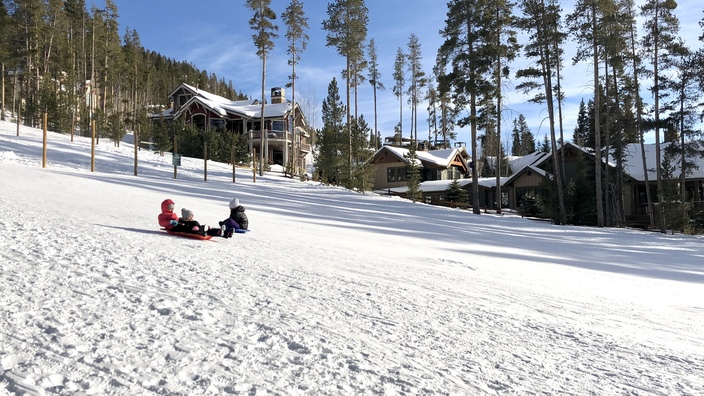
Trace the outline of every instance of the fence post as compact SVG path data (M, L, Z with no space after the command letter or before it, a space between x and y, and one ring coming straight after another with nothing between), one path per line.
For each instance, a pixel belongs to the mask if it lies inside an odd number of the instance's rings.
M95 120L92 120L91 123L91 172L94 172L95 168L95 146L96 128L96 124Z
M43 134L42 163L42 167L46 169L47 159L47 112L44 112L43 119Z

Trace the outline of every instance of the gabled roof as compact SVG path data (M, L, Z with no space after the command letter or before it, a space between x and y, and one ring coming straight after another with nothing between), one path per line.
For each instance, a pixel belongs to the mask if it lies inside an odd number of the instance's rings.
M637 181L644 181L645 179L642 160L640 143L627 144L624 150L625 155L624 166L624 171L631 177ZM644 144L649 181L656 181L656 144ZM685 175L687 179L704 179L704 158L696 156L691 158L687 158L688 161L693 162L698 165L698 169L692 169L692 174ZM679 177L681 161L679 155L673 164L675 169L673 173L675 177ZM661 155L672 143L670 142L661 143Z
M239 100L234 101L197 88L183 82L169 94L169 98L173 96L181 89L188 91L193 95L189 100L180 107L179 111L173 113L173 109L168 109L161 114L166 118L177 117L190 107L194 102L200 104L214 113L224 117L228 115L234 115L246 118L254 118L256 119L261 117L261 102L255 99ZM265 104L264 109L264 118L281 118L286 116L292 109L292 104L288 102L283 103Z
M502 186L511 183L525 173L529 171L535 172L537 174L545 178L550 177L548 173L544 170L533 165L529 165L522 168L515 173L509 177L504 181L502 179Z
M512 173L516 173L525 167L541 162L546 158L543 157L549 156L549 153L538 151L533 152L533 153L522 156L509 156L508 159L510 169ZM487 166L489 166L493 170L496 166L496 156L489 156L485 158Z
M456 147L458 148L424 151L416 151L416 161L418 166L423 167L426 165L433 165L440 168L449 168L454 160L459 156L465 164L469 156L465 148L463 147ZM401 161L405 162L406 158L410 153L409 149L391 146L382 146L374 155L375 159L382 152L387 151L395 156Z
M509 165L513 173L515 173L519 171L528 166L531 166L539 162L543 161L544 157L548 156L550 154L544 152L536 151L528 155L523 156L511 157L509 159Z

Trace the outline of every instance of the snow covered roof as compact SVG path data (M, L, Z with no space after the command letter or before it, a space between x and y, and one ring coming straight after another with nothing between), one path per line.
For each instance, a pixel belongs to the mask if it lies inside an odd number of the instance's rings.
M246 118L261 118L261 102L255 99L237 100L232 100L197 88L185 83L183 83L168 95L172 98L179 89L183 88L191 92L194 95L174 113L172 109L168 109L161 113L161 116L168 118L177 117L187 109L194 103L198 103L224 118L229 115L235 115ZM284 103L273 103L265 104L264 109L264 118L281 118L286 116L292 109L292 105L289 101Z
M458 154L465 162L469 157L464 147L458 147L456 148L425 151L416 151L417 158L416 162L418 166L423 167L423 163L432 164L444 168L449 167ZM400 160L404 161L411 151L409 149L392 146L385 146L378 150L375 156L381 151L386 150L397 156Z
M642 163L641 148L639 143L634 143L626 146L624 150L626 157L624 163L624 170L629 176L638 181L645 181L644 171ZM656 147L654 143L644 145L648 175L650 181L656 180L656 171L655 167L656 161ZM695 179L704 178L704 158L697 157L687 159L693 161L698 165L698 169L692 169L692 174L685 176L689 179ZM680 171L680 158L677 158L673 165L675 168L674 175L679 177ZM671 143L661 143L661 151L663 152Z
M426 193L446 191L453 181L454 180L433 180L419 183L419 189ZM478 178L478 185L487 188L494 188L496 185L496 177L490 177L488 178ZM405 186L399 186L401 187L389 188L385 188L384 191L390 191L396 193L405 193L409 187ZM472 186L472 180L470 177L466 179L457 179L458 183L461 187ZM511 178L508 177L501 177L500 182L502 186Z
M543 152L537 151L523 156L509 157L509 165L511 169L514 173L519 171L527 166L533 165L543 160L543 158L550 154Z

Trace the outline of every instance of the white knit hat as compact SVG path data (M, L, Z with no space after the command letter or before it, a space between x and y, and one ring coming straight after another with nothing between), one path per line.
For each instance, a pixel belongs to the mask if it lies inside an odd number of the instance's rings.
M233 200L229 203L229 207L230 209L234 209L240 206L239 200L237 198L233 198Z
M190 218L188 217L193 216L193 212L192 211L185 208L182 208L181 210L182 218L185 219Z

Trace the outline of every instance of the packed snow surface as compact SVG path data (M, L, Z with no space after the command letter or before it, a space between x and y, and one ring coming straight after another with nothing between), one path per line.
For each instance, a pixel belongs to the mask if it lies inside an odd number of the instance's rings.
M102 138L96 147L95 172L90 171L90 140L48 132L47 165L42 167L42 131L22 127L18 138L15 124L0 122L0 394L131 395L323 394L328 395L411 394L704 395L704 238L619 229L562 226L510 216L482 215L289 179L274 171L253 180L251 169L237 167L234 184L231 166L210 161L205 182L202 160L184 158L175 179L170 156L140 149L138 175L134 176L134 146ZM229 215L228 202L235 196L245 206L252 231L229 239L195 240L167 235L156 223L161 201L168 198L193 211L198 221L214 226Z

